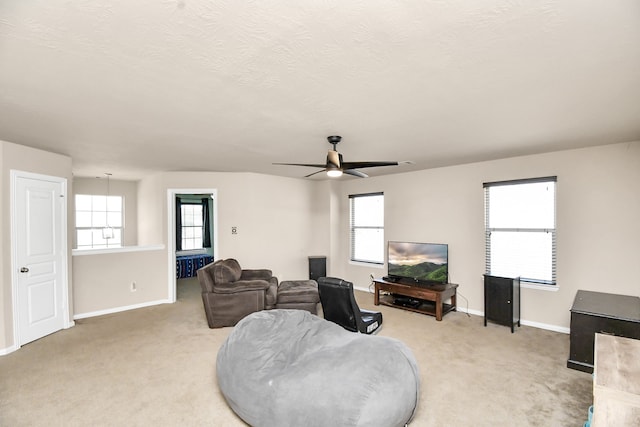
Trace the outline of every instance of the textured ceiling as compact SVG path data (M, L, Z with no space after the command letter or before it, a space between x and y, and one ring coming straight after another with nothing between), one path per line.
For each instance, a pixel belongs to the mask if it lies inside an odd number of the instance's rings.
M271 165L275 162L323 163L329 147L326 135L344 136L338 148L346 161L411 160L413 165L365 170L374 175L594 145L640 140L640 4L637 0L587 1L408 0L404 1L273 1L117 0L36 1L0 0L0 139L70 155L76 176L98 176L108 171L117 179L135 179L156 171L246 171L301 177L315 170L307 168Z

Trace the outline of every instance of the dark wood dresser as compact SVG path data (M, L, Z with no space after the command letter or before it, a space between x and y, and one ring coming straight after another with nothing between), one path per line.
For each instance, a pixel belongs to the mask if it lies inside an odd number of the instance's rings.
M570 354L567 363L567 367L586 372L592 373L594 365L594 347L595 333L600 333L636 339L640 339L640 297L621 295L579 290L576 295L571 311L570 332Z

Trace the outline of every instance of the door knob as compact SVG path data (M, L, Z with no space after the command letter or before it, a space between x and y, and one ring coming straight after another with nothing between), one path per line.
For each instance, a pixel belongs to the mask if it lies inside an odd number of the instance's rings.
M22 267L20 270L21 273L24 273L29 272L29 268L26 267Z

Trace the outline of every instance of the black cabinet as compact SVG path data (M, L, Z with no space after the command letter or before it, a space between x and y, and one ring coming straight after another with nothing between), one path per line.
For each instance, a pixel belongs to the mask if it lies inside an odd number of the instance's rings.
M570 354L567 363L567 367L591 373L594 367L594 348L595 334L600 333L625 337L629 338L640 339L640 297L630 296L580 290L576 294L571 310L570 331Z
M326 256L309 256L309 278L316 281L321 277L326 277Z
M484 275L484 326L489 321L506 326L510 327L513 334L515 325L520 326L520 282L519 278L510 278L487 275Z

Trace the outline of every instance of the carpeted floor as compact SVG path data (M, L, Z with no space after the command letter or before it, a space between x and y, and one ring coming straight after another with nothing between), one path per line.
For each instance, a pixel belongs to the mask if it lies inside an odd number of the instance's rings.
M178 303L76 321L76 326L35 341L8 355L0 357L0 426L245 426L228 407L216 386L215 361L217 351L232 328L209 329L206 324L197 279L179 280ZM411 426L581 426L586 419L587 410L592 401L592 375L565 368L570 344L568 335L522 326L512 335L509 328L496 325L483 326L483 318L458 312L447 314L441 323L432 317L383 306L373 307L373 295L357 291L357 299L362 308L377 309L383 312L384 322L379 334L400 339L412 349L420 367L422 387L419 409ZM384 362L369 354L354 354L353 357Z

